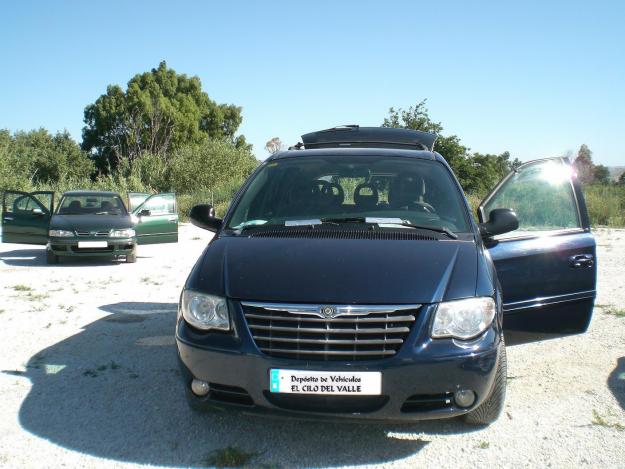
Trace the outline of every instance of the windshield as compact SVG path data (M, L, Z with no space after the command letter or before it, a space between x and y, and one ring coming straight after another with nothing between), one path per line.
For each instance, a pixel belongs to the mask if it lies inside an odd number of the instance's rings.
M74 195L64 195L59 205L57 213L61 215L126 215L127 211L120 197L114 194L76 194Z
M268 162L256 175L232 213L227 228L240 229L248 226L271 225L315 224L320 221L345 222L366 221L382 225L409 224L458 232L469 232L463 199L448 170L439 162L414 158L379 156L303 156Z

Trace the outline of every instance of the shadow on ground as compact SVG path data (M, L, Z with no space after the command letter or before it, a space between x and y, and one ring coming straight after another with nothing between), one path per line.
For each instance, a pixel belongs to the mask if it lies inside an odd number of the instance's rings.
M20 424L28 431L63 447L90 455L119 461L170 466L202 465L211 451L231 446L258 454L252 465L277 464L290 467L383 463L408 457L420 451L428 442L428 434L447 434L472 431L457 421L425 422L412 426L371 425L270 419L231 413L195 414L187 407L179 374L173 337L176 309L173 303L125 303L103 305L100 309L111 314L86 326L82 332L42 350L31 358L24 373L8 370L4 372L28 377L33 385L19 412ZM414 432L424 434L414 438Z
M617 360L617 365L614 370L610 374L607 381L608 387L613 394L619 404L624 411L625 409L625 357L622 357Z
M25 249L19 249L0 253L0 261L6 265L13 266L38 267L52 267L75 266L85 265L89 266L100 265L112 265L126 262L124 261L113 261L112 259L104 257L62 257L59 263L51 265L47 264L45 247L39 248ZM146 256L137 256L138 260Z

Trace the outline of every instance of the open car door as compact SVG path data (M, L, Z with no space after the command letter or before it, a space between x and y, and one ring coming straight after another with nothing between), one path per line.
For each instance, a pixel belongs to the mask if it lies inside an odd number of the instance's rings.
M525 163L504 178L478 209L479 222L485 222L491 211L497 208L512 208L516 213L520 224L517 230L484 241L492 257L503 292L504 332L509 344L520 343L584 332L589 325L596 295L596 245L590 230L589 219L580 184L568 160L563 158L553 158Z
M163 193L146 197L142 202L131 209L131 213L138 219L135 228L138 244L174 243L178 241L178 218L176 204L175 194L171 193ZM132 202L131 194L129 194L129 204L132 208Z
M35 244L46 245L48 238L48 228L54 207L54 193L45 191L29 193L18 191L4 191L2 203L2 242L8 243Z

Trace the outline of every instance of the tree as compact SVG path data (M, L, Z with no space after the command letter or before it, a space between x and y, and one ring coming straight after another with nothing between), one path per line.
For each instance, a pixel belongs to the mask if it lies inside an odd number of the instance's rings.
M609 184L611 181L611 177L609 168L603 165L595 165L593 171L593 179L595 183L604 184Z
M0 131L0 187L5 187L11 189L28 189L35 184L52 184L71 179L80 179L89 178L94 171L94 163L66 131L51 135L45 128L27 132L19 131L11 135L8 130Z
M482 196L493 187L503 177L512 169L521 163L518 159L511 160L509 152L505 152L499 155L474 153L470 154L470 149L462 144L459 137L455 135L444 136L442 123L431 121L426 105L425 99L410 107L406 110L390 108L388 117L384 119L382 127L404 128L429 132L439 134L435 144L435 149L444 157L454 171L465 191L477 193Z
M279 137L275 137L271 139L265 144L265 150L269 152L270 154L274 154L282 150L283 148L283 144L280 139Z
M625 170L619 177L618 182L619 184L624 185L625 185Z
M83 148L93 154L100 170L114 169L122 158L127 158L130 164L143 152L160 155L165 158L174 150L188 144L197 144L208 138L228 141L239 147L247 147L243 136L234 136L242 121L241 108L233 105L217 104L202 90L200 78L177 73L162 61L157 68L145 73L135 75L128 83L125 91L118 85L109 85L106 93L100 96L94 103L87 106L84 111Z
M592 153L586 144L582 144L578 152L578 154L574 162L574 165L577 172L578 178L582 183L589 183L593 182L594 175L592 157Z

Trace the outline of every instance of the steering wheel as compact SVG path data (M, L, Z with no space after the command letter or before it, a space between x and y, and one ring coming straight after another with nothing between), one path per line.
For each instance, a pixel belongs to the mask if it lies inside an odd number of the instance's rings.
M411 204L421 209L423 212L428 213L436 213L436 209L431 205L427 203L423 202L416 202L416 201Z

